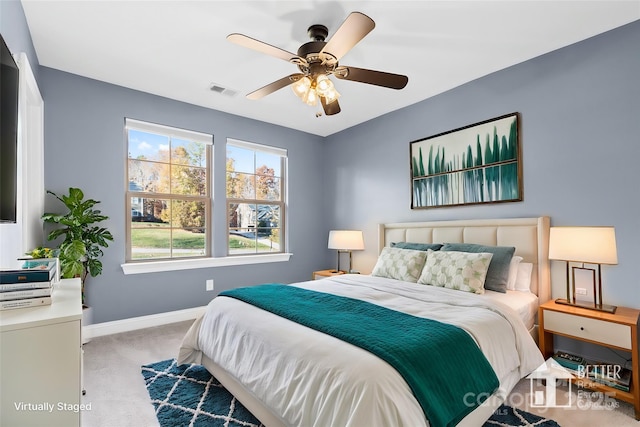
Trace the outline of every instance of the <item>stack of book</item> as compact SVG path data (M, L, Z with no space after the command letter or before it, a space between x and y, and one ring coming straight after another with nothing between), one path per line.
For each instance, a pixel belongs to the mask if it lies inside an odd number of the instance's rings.
M630 391L631 376L631 370L615 365L608 364L601 362L596 362L593 366L592 372L589 372L589 378L596 382L603 384L616 389L628 392Z
M14 270L0 270L0 310L7 310L11 309L33 307L51 304L52 285L59 278L59 269L57 259L37 259L23 261L22 268Z
M584 367L587 364L586 359L581 356L572 354L567 352L559 351L554 354L553 358L562 366L568 370L575 375L581 370L580 366Z
M561 365L578 378L587 378L592 381L612 387L626 392L630 392L631 375L631 370L615 364L587 360L584 357L566 352L559 351L554 354L553 358Z

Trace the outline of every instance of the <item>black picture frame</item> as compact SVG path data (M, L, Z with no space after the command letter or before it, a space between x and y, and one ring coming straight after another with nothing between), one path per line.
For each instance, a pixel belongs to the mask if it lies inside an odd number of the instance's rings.
M520 129L520 114L515 112L414 141L410 142L411 209L425 209L467 205L523 201L523 192Z

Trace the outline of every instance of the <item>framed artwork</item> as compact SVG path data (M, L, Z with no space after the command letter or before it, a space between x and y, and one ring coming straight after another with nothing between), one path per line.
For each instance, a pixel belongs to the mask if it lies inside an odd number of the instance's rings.
M523 200L522 181L522 163L520 158L519 113L513 113L463 127L419 140L410 142L410 165L411 171L412 209L421 209L462 205L519 201Z

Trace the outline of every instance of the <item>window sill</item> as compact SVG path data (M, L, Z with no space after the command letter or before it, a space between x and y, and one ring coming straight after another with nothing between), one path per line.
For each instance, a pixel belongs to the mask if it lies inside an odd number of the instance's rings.
M277 254L245 255L246 256L233 256L214 258L205 258L178 260L162 261L135 262L120 264L125 275L171 271L203 268L255 264L278 262L284 262L289 260L291 253L279 253Z

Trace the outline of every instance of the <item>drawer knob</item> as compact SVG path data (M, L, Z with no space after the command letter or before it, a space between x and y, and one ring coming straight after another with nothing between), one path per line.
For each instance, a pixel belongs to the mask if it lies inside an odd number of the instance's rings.
M583 331L584 331L584 327L580 327L580 330Z

